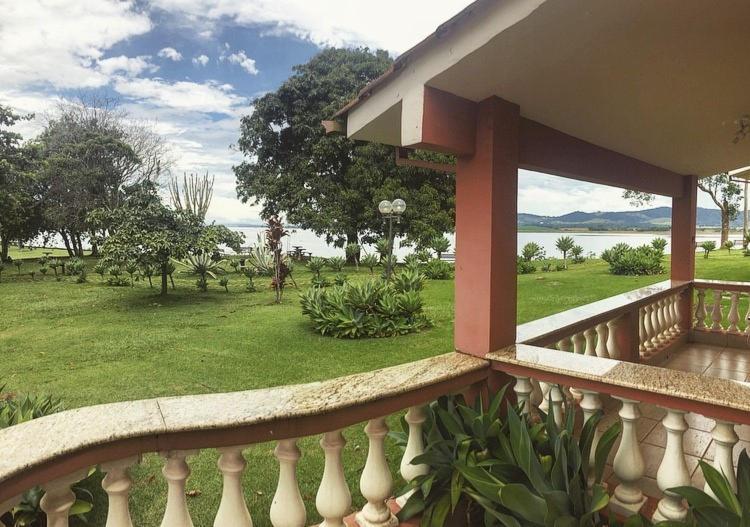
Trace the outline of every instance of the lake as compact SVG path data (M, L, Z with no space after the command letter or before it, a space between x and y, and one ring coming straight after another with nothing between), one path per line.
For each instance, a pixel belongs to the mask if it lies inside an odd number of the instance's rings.
M525 243L536 242L544 249L548 257L561 257L555 246L555 240L564 235L571 236L577 244L583 247L585 256L592 252L599 256L601 252L618 243L623 242L633 246L648 244L655 238L661 237L670 240L669 232L656 234L646 233L621 233L599 232L573 233L549 232L518 232L518 253ZM327 245L324 237L320 237L311 231L303 229L289 229L289 236L284 239L284 245L289 251L294 246L301 246L315 255L324 257L337 256L343 256L343 249ZM227 226L246 235L246 245L253 245L256 241L258 234L263 231L263 227L241 227ZM719 233L711 234L697 234L697 244L707 240L713 240L719 245ZM400 258L414 251L412 247L399 247L397 239L395 251ZM455 244L455 235L448 234L452 247L450 252L454 252ZM365 245L365 251L373 253L373 247ZM738 239L740 235L733 235L731 239ZM670 253L670 246L667 245L666 253Z

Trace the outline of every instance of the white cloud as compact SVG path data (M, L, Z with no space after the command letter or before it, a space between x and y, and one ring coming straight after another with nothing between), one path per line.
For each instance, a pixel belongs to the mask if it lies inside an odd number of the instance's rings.
M158 57L166 58L176 62L181 61L183 57L181 53L174 48L170 47L165 47L158 52Z
M381 0L377 2L361 0L254 0L250 2L246 0L153 0L152 5L173 13L180 13L192 20L217 22L224 18L228 18L239 24L249 26L268 25L267 31L274 34L291 34L322 46L361 45L381 47L393 52L403 52L434 31L436 27L471 3L471 0Z
M199 83L188 81L171 82L157 78L151 79L116 77L113 84L115 90L122 95L143 103L162 108L167 108L206 113L216 113L236 116L246 109L247 99L234 93L231 85L218 83L214 81Z
M220 60L226 60L230 63L239 65L244 69L251 75L257 75L259 71L256 66L256 62L254 59L247 57L245 50L240 50L236 53L233 53L227 56L222 55Z
M123 73L128 76L136 76L145 71L154 72L158 70L158 66L152 64L149 60L151 57L147 55L135 57L128 57L120 54L120 56L103 59L97 61L98 68L105 76L110 77L115 73Z
M4 88L16 88L31 84L47 84L59 88L86 88L103 86L109 81L107 75L95 67L104 52L116 43L135 35L146 33L151 29L151 23L147 15L136 10L134 2L114 0L79 0L72 2L61 0L26 0L22 2L2 1L0 21L0 77Z
M209 57L204 54L202 54L192 59L192 63L197 66L206 66L206 65L209 61Z

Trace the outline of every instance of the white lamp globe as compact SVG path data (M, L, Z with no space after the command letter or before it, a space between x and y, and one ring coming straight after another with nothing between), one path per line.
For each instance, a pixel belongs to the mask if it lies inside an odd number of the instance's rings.
M378 208L381 214L385 214L383 215L390 214L393 210L393 205L390 201L386 200L384 200L379 203Z
M392 208L394 213L398 215L402 214L406 209L406 204L404 200L400 199L395 199L392 203Z

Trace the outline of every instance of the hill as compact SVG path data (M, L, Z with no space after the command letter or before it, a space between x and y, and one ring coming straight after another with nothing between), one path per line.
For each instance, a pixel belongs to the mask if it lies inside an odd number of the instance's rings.
M559 216L546 216L522 213L518 213L518 227L534 227L550 229L565 228L570 229L609 230L669 230L671 222L671 207L657 207L650 209L631 211L609 212L604 211L596 212L585 212L577 211ZM721 218L719 209L697 208L697 227L719 227ZM739 216L731 222L733 227L741 227L743 219Z

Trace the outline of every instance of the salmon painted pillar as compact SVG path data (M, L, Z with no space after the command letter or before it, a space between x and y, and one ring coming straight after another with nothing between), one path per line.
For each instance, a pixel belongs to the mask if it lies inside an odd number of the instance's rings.
M479 356L515 343L516 333L516 297L517 209L519 134L520 111L518 106L495 97L477 103L475 148L472 156L458 156L456 175L456 264L455 295L455 347L457 351Z
M695 249L697 202L697 178L693 176L685 176L683 180L683 187L681 196L672 198L671 254L671 280L693 280L695 273ZM690 329L692 318L692 290L682 295L679 301L680 316L682 329L686 331Z

